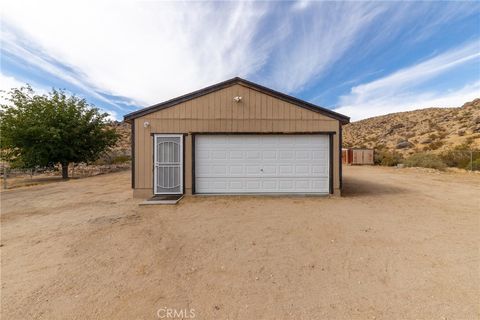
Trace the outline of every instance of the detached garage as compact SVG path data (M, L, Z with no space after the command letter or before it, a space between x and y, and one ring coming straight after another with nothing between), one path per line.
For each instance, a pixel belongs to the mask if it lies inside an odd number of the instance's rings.
M348 117L242 79L234 78L229 80L129 114L124 119L132 124L132 185L135 197L148 198L154 195L207 194L341 194L341 139L342 125L350 122Z

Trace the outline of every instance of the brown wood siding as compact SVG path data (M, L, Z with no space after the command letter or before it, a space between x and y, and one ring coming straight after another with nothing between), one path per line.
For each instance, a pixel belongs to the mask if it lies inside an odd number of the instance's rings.
M339 121L322 114L314 112L268 95L249 87L238 84L234 85L150 114L135 119L135 188L140 189L153 189L153 165L152 160L153 150L152 133L207 133L217 132L226 133L230 132L235 133L284 133L335 132L333 144L334 150L339 150ZM191 193L192 181L192 145L191 136L187 135L185 139L185 189L187 194ZM334 188L339 189L339 153L334 151ZM233 101L233 96L242 96L240 104ZM150 126L144 127L144 122L149 122Z

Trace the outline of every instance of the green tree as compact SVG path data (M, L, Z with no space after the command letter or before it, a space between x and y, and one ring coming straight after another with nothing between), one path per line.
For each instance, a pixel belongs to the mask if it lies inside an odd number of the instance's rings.
M2 159L12 162L21 163L24 167L45 166L59 163L62 168L62 175L63 179L68 179L68 164L74 162L93 162L105 151L116 144L118 137L116 131L106 125L107 113L102 113L84 99L74 96L67 95L64 90L53 90L47 95L37 95L30 86L18 89L12 89L7 99L10 103L0 105L0 146Z

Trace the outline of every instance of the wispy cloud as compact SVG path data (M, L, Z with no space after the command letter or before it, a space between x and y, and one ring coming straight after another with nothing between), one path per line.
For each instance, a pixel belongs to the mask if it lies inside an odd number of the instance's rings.
M10 103L8 99L8 93L11 89L16 88L18 88L26 86L26 83L20 81L14 77L10 76L0 73L0 104L8 104ZM42 87L42 89L35 87L34 91L35 90L41 94L45 93L47 91L44 91Z
M26 85L26 83L24 83L11 76L3 75L5 74L0 73L0 91L7 92L14 88L19 88Z
M290 32L281 43L270 63L275 66L269 76L269 80L276 88L288 92L293 92L301 89L311 81L323 75L339 62L348 50L357 42L360 35L367 30L372 21L382 12L382 8L362 3L352 3L331 2L327 3L298 3L294 5L291 13L284 22L290 25ZM308 13L299 9L308 6Z
M266 5L258 5L250 2L213 4L205 3L137 2L77 2L73 3L45 1L41 3L32 2L28 11L20 2L7 2L4 18L6 22L20 28L32 41L28 43L12 40L5 43L10 51L38 67L60 76L66 81L95 92L99 90L111 95L126 96L140 104L151 104L236 75L247 76L261 67L268 56L270 48L269 39L255 44L257 27L266 11ZM76 75L66 74L28 49L37 46L43 54L63 63L77 71Z
M6 75L0 72L0 104L10 105L12 103L7 99L9 98L8 94L11 89L24 87L28 84L12 76ZM36 94L41 95L48 95L52 88L47 88L41 85L34 83L28 83L32 88ZM103 112L108 113L108 119L112 121L115 120L121 119L121 115L116 111L110 110L103 108L98 108ZM68 92L68 94L73 95L77 93L72 92Z
M379 79L353 87L350 94L341 97L339 101L340 106L336 111L348 114L355 120L377 115L426 107L447 107L458 106L467 101L480 96L480 81L475 81L459 88L453 88L447 91L435 88L434 84L430 89L425 89L422 84L436 79L444 75L453 69L466 64L472 63L472 68L480 69L480 42L477 40L460 47L449 51L409 67L405 68Z
M43 70L48 73L62 79L67 82L79 88L95 98L119 109L124 110L124 108L100 94L87 83L80 74L72 72L71 71L61 67L56 63L45 57L31 46L20 45L25 41L19 41L19 33L15 34L12 32L4 25L1 31L2 41L2 50L12 55L25 62Z
M446 24L478 12L480 5L471 3L417 3L359 2L329 2L297 1L292 6L292 10L285 15L278 16L279 23L286 25L283 29L288 31L270 58L271 71L267 76L267 81L278 89L292 93L303 89L320 80L329 81L327 76L336 71L352 74L350 68L357 62L382 54L381 50L398 42L406 44L418 42L431 36L439 25Z
M242 76L294 95L320 83L330 83L331 75L341 74L336 83L331 83L330 95L344 89L354 79L365 79L365 75L377 72L384 67L366 68L364 74L353 74L354 67L375 57L386 47L396 42L417 42L430 36L438 25L480 12L477 4L459 4L368 2L209 2L111 1L33 1L29 2L4 0L2 4L2 48L17 59L79 88L119 114L129 102L143 106L159 102L234 76ZM350 106L360 93L353 92L342 99L342 106ZM354 90L373 90L358 85ZM315 92L311 96L317 97L323 92ZM400 82L398 77L391 81ZM124 101L115 98L125 97Z

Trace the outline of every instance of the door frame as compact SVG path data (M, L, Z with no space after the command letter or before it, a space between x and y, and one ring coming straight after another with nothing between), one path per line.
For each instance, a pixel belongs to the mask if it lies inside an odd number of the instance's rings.
M153 178L153 195L173 195L184 194L185 190L185 161L184 163L185 155L184 157L185 151L184 134L174 134L152 133L153 140L153 149L152 147L153 153L152 158L153 164L152 172ZM180 171L179 169L180 177L180 192L165 192L157 193L156 190L157 182L156 167L155 163L156 163L157 152L156 151L157 146L156 139L158 137L176 137L180 138L180 146L179 150L180 156Z
M200 193L196 192L196 186L195 163L196 159L195 154L195 139L197 135L325 135L329 137L329 190L328 194L334 194L334 156L333 151L334 141L335 131L313 131L311 132L193 132L191 133L192 171L192 195L205 195ZM231 194L229 194L221 194L227 196Z

